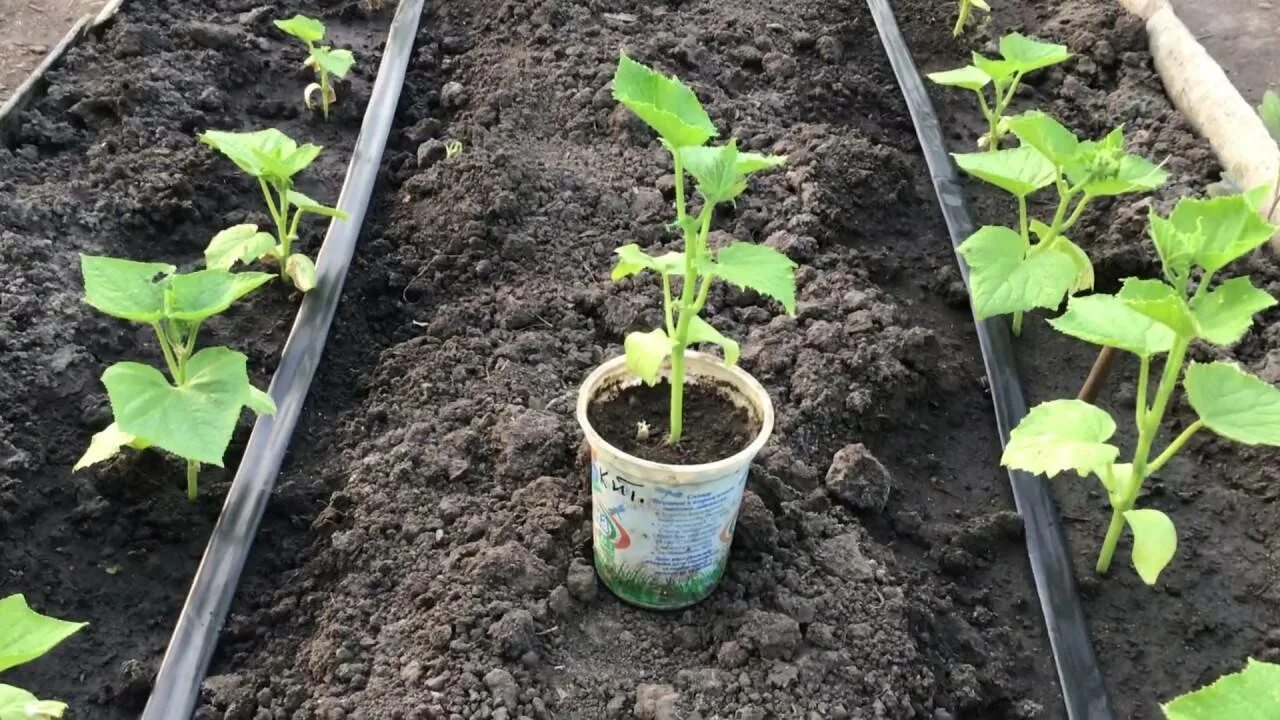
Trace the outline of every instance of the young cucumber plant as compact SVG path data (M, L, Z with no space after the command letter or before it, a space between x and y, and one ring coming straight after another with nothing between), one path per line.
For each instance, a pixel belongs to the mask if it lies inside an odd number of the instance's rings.
M1195 339L1224 347L1240 340L1252 324L1254 314L1275 305L1277 301L1242 275L1214 284L1215 277L1227 264L1264 244L1276 229L1258 215L1259 192L1204 200L1182 199L1168 218L1151 214L1149 230L1163 267L1163 280L1129 278L1116 295L1096 294L1071 299L1066 313L1049 323L1060 332L1091 343L1134 353L1139 361L1134 418L1138 441L1130 463L1117 462L1120 449L1107 442L1115 431L1115 422L1107 411L1079 399L1055 400L1036 406L1011 433L1001 462L1006 466L1052 477L1071 469L1082 477L1093 474L1101 481L1112 507L1112 516L1097 562L1097 572L1107 573L1119 539L1126 526L1133 532L1132 562L1143 581L1152 586L1175 553L1177 541L1174 523L1160 510L1134 508L1145 481L1163 467L1197 431L1206 428L1226 438L1247 444L1280 445L1280 390L1228 362L1192 363L1182 374L1189 347ZM1181 378L1187 400L1199 418L1186 427L1159 453L1153 453L1163 420ZM1166 356L1153 399L1149 399L1153 357Z
M957 19L953 29L953 36L957 37L962 35L974 8L990 13L991 9L986 0L959 0L957 15Z
M1274 720L1280 717L1280 665L1249 659L1243 670L1223 676L1210 685L1178 697L1161 706L1167 720Z
M329 217L347 219L346 213L324 205L293 189L293 177L311 164L323 149L313 144L300 145L279 130L269 129L251 132L206 131L199 139L218 150L244 171L258 180L276 231L274 238L251 224L237 225L218 233L205 251L206 265L212 269L230 270L237 262L249 263L256 258L269 259L277 265L281 277L302 292L307 292L315 286L315 265L308 256L291 252L302 217L308 213Z
M612 278L617 281L649 269L659 274L662 286L664 326L648 332L631 332L625 342L627 368L649 385L656 385L662 364L670 359L670 407L668 443L678 443L682 436L685 349L692 343L711 343L721 346L726 364L735 364L740 351L738 343L726 337L699 316L705 305L713 280L720 279L777 299L790 314L795 312L794 262L770 247L737 241L718 250L709 247L708 238L716 205L731 202L746 189L749 175L783 165L786 157L739 151L735 140L714 147L705 144L719 133L693 91L676 78L664 76L622 54L613 81L613 96L654 130L674 161L675 227L682 235L682 250L655 256L644 253L636 243L620 247ZM695 212L685 195L685 172L693 177L702 202Z
M1009 130L1005 118L1005 113L1016 94L1022 79L1026 74L1066 61L1072 55L1064 45L1040 42L1018 33L1013 33L1001 38L999 43L1000 59L991 59L975 52L972 56L972 64L956 69L928 74L929 79L940 85L971 90L977 95L979 106L988 124L988 131L976 142L980 149L997 150ZM990 84L992 91L991 101L987 97L987 88Z
M274 24L284 32L301 40L306 44L308 55L304 65L313 69L317 75L318 82L309 84L304 91L304 104L309 111L313 107L312 96L319 92L323 116L327 120L330 113L330 106L337 98L333 83L333 78L344 79L356 61L351 51L344 49L335 49L330 46L316 45L324 39L326 32L325 25L318 20L299 14L287 20L275 20Z
M235 273L213 268L179 275L173 265L85 255L80 257L87 304L108 315L148 325L155 331L170 378L149 365L122 361L107 368L102 377L114 415L114 422L93 437L88 449L74 467L78 470L115 456L124 446L142 450L154 446L186 459L188 498L196 499L198 474L202 462L222 467L223 456L244 406L259 414L273 414L276 408L270 396L249 384L246 355L224 347L195 348L202 322L228 309L234 302L273 278L269 273L251 272Z
M1094 272L1088 254L1066 236L1090 202L1095 198L1154 190L1166 181L1167 173L1144 158L1124 151L1123 128L1117 128L1098 141L1082 141L1048 114L1032 111L1008 119L1008 129L1021 141L1019 147L988 152L954 155L955 161L966 172L1013 195L1017 200L1019 219L1017 230L999 226L982 226L958 248L970 269L971 304L978 319L1012 313L1015 334L1020 332L1023 313L1036 308L1056 309L1067 295L1093 288ZM1030 217L1027 197L1053 185L1059 198L1048 223Z
M60 620L39 614L29 607L23 595L15 594L0 599L0 673L41 657L87 624ZM0 682L0 720L39 720L62 717L68 705L59 701L41 700L27 690Z

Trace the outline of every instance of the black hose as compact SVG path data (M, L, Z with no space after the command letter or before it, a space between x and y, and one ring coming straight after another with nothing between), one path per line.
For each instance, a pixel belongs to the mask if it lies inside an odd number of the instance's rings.
M1075 585L1065 532L1044 478L1013 470L1009 472L1016 507L1025 524L1028 554L1068 714L1070 720L1111 720L1114 716ZM867 0L881 39L908 106L953 245L957 246L975 230L975 223L946 147L936 113L887 0ZM1027 414L1027 406L1017 373L1009 328L1003 317L979 321L974 319L988 378L1002 445L1008 442L1009 432ZM970 271L958 253L957 262L967 285Z
M350 219L332 221L317 260L317 286L305 296L268 391L279 408L274 416L260 416L256 423L169 644L141 720L172 720L191 717L199 698L199 692L253 540L318 365L371 196L398 102L425 0L402 0L394 17L371 96L337 205Z

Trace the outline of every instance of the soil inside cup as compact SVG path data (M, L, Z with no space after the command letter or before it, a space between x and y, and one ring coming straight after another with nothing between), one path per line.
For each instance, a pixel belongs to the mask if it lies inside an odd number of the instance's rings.
M760 422L745 409L730 400L725 390L713 384L697 384L686 382L682 438L679 444L672 446L666 443L669 427L670 385L664 381L652 387L645 385L630 386L592 402L588 409L588 418L592 426L606 442L623 451L646 460L669 464L688 465L714 462L731 456L747 447L760 430ZM648 435L642 438L638 430L641 422L647 425Z

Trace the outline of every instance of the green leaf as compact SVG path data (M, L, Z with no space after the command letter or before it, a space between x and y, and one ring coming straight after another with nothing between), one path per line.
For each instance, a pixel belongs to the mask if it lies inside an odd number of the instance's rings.
M678 148L684 169L696 179L699 193L711 204L732 200L747 188L745 175L739 170L739 153L734 140L728 143L720 146L694 146Z
M341 219L349 219L349 215L343 211L333 207L326 206L302 193L291 189L287 193L288 203L303 212Z
M1170 279L1186 278L1195 259L1202 241L1202 236L1197 229L1187 233L1178 229L1171 220L1161 217L1152 209L1149 213L1149 232L1166 273Z
M664 361L672 353L673 343L663 329L656 329L647 333L635 332L628 334L624 342L626 365L630 371L651 387L657 383L659 371Z
M959 251L970 268L970 293L974 312L979 319L1041 307L1056 308L1073 285L1077 272L1075 260L1051 247L1027 256L1028 247L1019 233L1001 226L983 226L960 245Z
M107 315L143 323L154 323L164 316L164 295L167 276L177 270L175 266L165 263L148 263L101 256L81 255L81 267L85 290L85 299L88 304Z
M611 273L611 280L617 281L646 270L652 270L661 274L674 275L680 275L684 274L685 258L684 252L669 252L656 257L647 254L636 244L632 243L617 248L614 253L618 255L618 261Z
M693 91L675 77L667 77L633 60L622 52L613 80L613 96L650 126L673 148L702 145L718 133Z
M1019 33L1011 33L1001 38L998 48L1004 60L1012 64L1015 69L1025 74L1046 67L1063 62L1070 58L1071 54L1064 45L1043 42L1035 40Z
M1066 312L1060 317L1049 320L1049 324L1059 331L1090 343L1122 349L1145 357L1169 351L1175 339L1175 333L1168 327L1135 310L1117 297L1103 294L1071 298Z
M1249 659L1245 668L1241 671L1223 676L1210 685L1178 697L1161 706L1167 720L1274 720L1280 717L1280 665Z
M1195 321L1185 298L1178 290L1158 280L1133 278L1126 278L1117 297L1132 309L1168 327L1180 336L1193 337L1196 333Z
M1056 178L1056 167L1043 153L1031 146L1021 146L1017 148L975 153L953 155L958 166L966 172L986 182L996 186L1018 197L1024 197L1053 183Z
M787 161L787 155L770 155L752 152L739 152L736 163L738 172L744 175L750 175L762 171L781 167Z
M237 300L274 278L274 274L258 272L233 273L226 270L209 269L190 273L171 276L165 295L165 317L186 322L198 322L225 311Z
M1175 229L1186 236L1199 238L1194 261L1208 271L1214 272L1265 243L1277 229L1262 219L1245 195L1230 195L1208 199L1183 199L1179 201L1170 217Z
M1119 452L1118 448L1105 442L1115 433L1115 423L1106 411L1081 400L1065 399L1042 403L1031 410L1011 433L1001 460L1003 465L1052 478L1062 472L1073 470L1082 477L1092 473L1102 476L1113 465Z
M348 49L334 49L328 46L312 48L309 59L312 65L337 78L344 78L355 63L354 54Z
M114 421L103 430L93 435L89 447L73 467L73 472L107 460L117 455L124 447L133 445L137 440L135 436L120 429Z
M992 77L979 68L973 65L940 72L931 73L926 76L936 84L952 87L957 87L974 91L980 91L992 81Z
M700 272L711 274L740 287L749 288L773 298L783 305L788 314L795 315L795 283L794 270L797 265L784 254L766 245L735 242L718 251L714 262L704 260L699 267Z
M318 20L297 13L295 16L286 20L274 20L274 24L281 30L310 44L323 40L326 32L324 24Z
M1064 165L1079 152L1080 142L1076 135L1051 116L1041 111L1034 110L1007 118L1008 127L1021 142L1036 149L1053 163L1059 165Z
M304 254L296 253L288 257L285 267L285 273L289 277L295 288L304 293L314 288L316 283L316 269L312 260Z
M997 88L1006 88L1016 70L1015 64L1008 61L988 58L974 51L971 56L972 64L981 71L988 75L996 84Z
M309 144L300 146L281 131L271 128L263 130L250 132L207 131L200 136L200 141L218 150L245 172L253 176L275 181L287 181L295 174L310 165L322 150L320 146Z
M1193 301L1192 309L1198 328L1198 336L1218 345L1230 345L1239 341L1252 324L1254 314L1276 305L1277 301L1266 291L1256 288L1248 277L1235 277Z
M1267 90L1264 94L1262 102L1258 107L1258 113L1272 138L1280 143L1280 96L1274 90Z
M1134 543L1131 555L1133 564L1143 581L1150 586L1155 586L1160 573L1172 559L1177 550L1177 538L1175 526L1169 517L1163 512L1153 509L1126 510L1123 514L1134 537Z
M245 405L254 412L259 415L274 415L277 409L276 404L269 394L249 384L245 401Z
M228 270L237 263L248 263L271 253L276 248L276 238L269 233L259 231L256 224L240 224L223 230L215 235L204 252L206 266L212 269Z
M117 422L121 430L186 459L221 467L223 454L230 440L242 408L249 400L245 355L223 347L212 347L196 352L186 363L186 381L176 388L155 368L135 362L120 362L108 368L102 377Z
M695 314L690 319L688 343L713 343L720 346L724 353L724 361L726 366L733 366L738 360L740 353L739 343L722 335L717 329Z
M50 718L61 718L67 708L67 704L56 701L42 701L28 691L13 686L0 683L0 720L44 720Z
M1115 463L1098 476L1111 497L1125 497L1132 482L1133 472L1133 465L1129 463Z
M1113 130L1101 140L1081 142L1075 157L1065 164L1067 176L1074 183L1081 183L1084 191L1093 197L1112 196L1135 192L1148 192L1164 184L1168 178L1168 172L1140 156L1126 152L1124 144L1123 125Z
M1189 402L1206 426L1219 435L1249 445L1280 445L1280 390L1259 378L1245 372L1234 364L1223 362L1202 363L1192 362L1185 374L1184 384Z
M0 673L40 657L87 624L66 621L42 615L29 607L23 595L15 594L0 599Z

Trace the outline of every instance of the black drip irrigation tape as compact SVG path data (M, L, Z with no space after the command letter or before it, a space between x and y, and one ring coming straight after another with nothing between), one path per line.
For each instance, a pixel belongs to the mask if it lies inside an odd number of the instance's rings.
M251 546L321 356L371 196L400 95L425 0L402 0L395 14L372 93L337 205L350 219L332 221L318 258L316 287L305 296L268 391L279 408L274 416L261 416L256 423L169 644L141 720L174 720L191 717L199 698L199 692Z
M1019 471L1009 471L1017 511L1024 521L1028 554L1060 682L1065 706L1070 720L1113 720L1114 716L1075 584L1065 534L1055 505L1044 478ZM867 0L881 39L908 106L953 245L957 246L975 230L975 223L953 164L947 152L937 116L887 0ZM1002 446L1008 440L1009 432L1027 414L1027 406L1017 373L1009 328L1003 317L974 321L988 377ZM959 267L967 285L969 269L957 253Z

